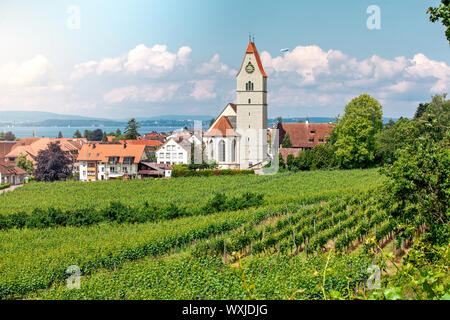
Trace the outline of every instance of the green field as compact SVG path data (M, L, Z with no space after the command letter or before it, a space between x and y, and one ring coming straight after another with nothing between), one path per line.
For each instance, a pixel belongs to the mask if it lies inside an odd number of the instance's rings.
M303 298L311 299L323 298L322 273L328 254L324 252L331 248L352 254L330 256L328 277L325 282L326 291L335 290L345 295L347 290L361 284L367 277L366 269L372 259L357 249L361 240L377 228L377 241L388 237L392 230L386 213L377 207L376 188L386 181L375 169L367 170L317 171L261 176L196 177L171 179L126 181L34 183L0 196L0 213L5 216L19 212L31 213L33 209L54 207L63 209L107 207L114 200L138 208L147 201L155 205L182 204L194 211L201 209L218 191L230 197L249 192L264 194L264 203L238 211L225 211L181 217L155 222L130 223L104 222L88 226L58 226L50 228L25 228L0 230L0 295L2 299L15 298L48 299L239 299L247 297L272 299ZM66 288L67 267L75 265L81 269L81 290ZM238 264L237 254L242 254L241 264Z

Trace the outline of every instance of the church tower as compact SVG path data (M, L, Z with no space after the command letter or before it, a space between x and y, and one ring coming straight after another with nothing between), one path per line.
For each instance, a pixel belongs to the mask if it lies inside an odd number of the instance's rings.
M239 149L240 167L243 169L261 164L268 158L267 151L267 77L254 42L250 41L247 48L241 67L237 75L237 109L236 130L240 138Z

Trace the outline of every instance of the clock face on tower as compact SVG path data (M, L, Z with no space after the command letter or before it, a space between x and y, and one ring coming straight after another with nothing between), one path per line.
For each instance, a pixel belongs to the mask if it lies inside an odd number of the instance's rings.
M254 71L254 67L251 63L250 61L246 67L247 74L248 73L252 73Z

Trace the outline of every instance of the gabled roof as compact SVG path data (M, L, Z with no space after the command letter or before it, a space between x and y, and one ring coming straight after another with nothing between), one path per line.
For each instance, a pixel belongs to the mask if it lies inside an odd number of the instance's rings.
M17 142L4 141L0 141L0 160L6 157L6 156L12 149L16 143Z
M19 175L24 175L28 173L24 170L16 166L15 165L14 163L10 163L1 161L0 164L0 173L3 175L10 175L14 174Z
M278 129L280 130L279 135L279 141L281 145L283 139L286 134L289 134L290 140L293 148L312 148L322 142L319 142L319 138L324 140L329 137L330 133L334 127L334 124L322 123L281 123L281 129L279 125ZM310 141L311 138L314 141Z
M262 63L260 59L259 54L254 43L253 42L249 42L249 44L247 48L246 53L253 53L257 62L259 69L263 76L267 78L267 76L263 68Z
M221 116L212 128L211 127L205 135L206 136L236 136L235 132L227 116Z
M91 143L87 144L84 144L78 154L77 161L100 161L105 163L109 161L109 157L119 157L119 163L123 162L124 157L134 157L134 163L139 163L145 151L146 146L144 145L125 144L97 143Z
M39 152L39 151L47 149L49 144L53 142L59 142L60 144L61 150L65 152L76 153L81 149L82 143L86 141L85 139L65 138L52 138L45 137L41 138L24 138L17 142L7 155L6 153L5 157L10 158L18 158L21 154L26 155L28 160L30 160L34 162Z
M157 140L120 140L121 143L124 143L136 145L143 145L151 147L158 147L162 145L163 144L161 141Z

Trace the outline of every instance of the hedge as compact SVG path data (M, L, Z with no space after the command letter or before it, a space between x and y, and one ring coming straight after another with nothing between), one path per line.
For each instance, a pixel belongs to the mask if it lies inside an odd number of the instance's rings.
M0 190L2 190L10 187L11 186L10 183L4 183L6 184L1 184L0 186Z
M220 170L216 169L194 170L193 170L186 168L175 168L172 172L172 177L195 177L212 176L235 175L242 175L255 174L254 170L250 169L251 170L229 169Z

